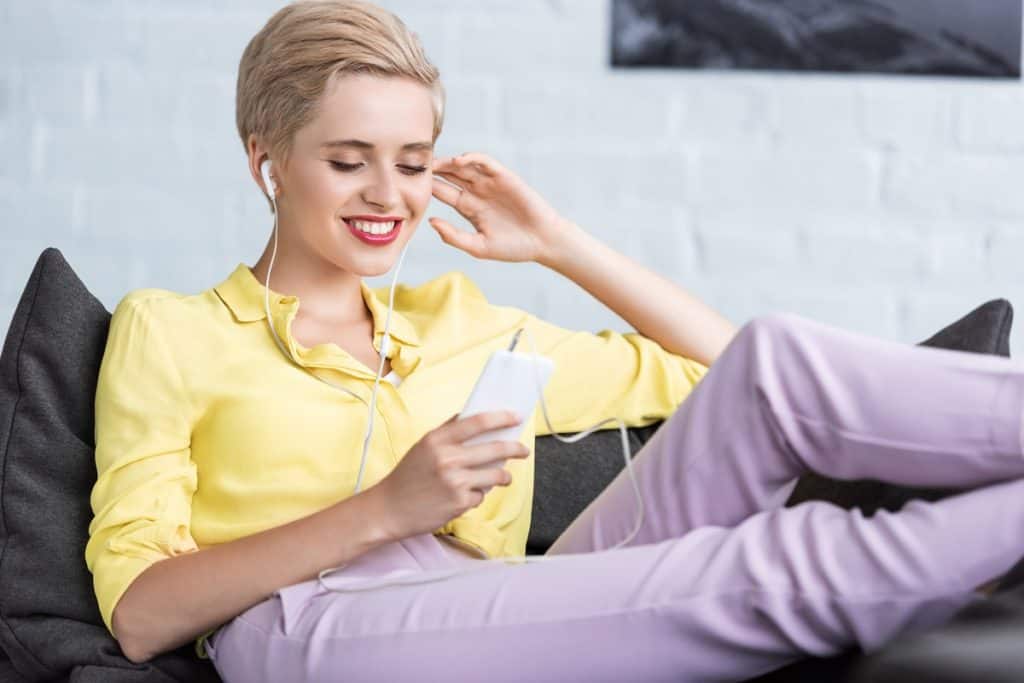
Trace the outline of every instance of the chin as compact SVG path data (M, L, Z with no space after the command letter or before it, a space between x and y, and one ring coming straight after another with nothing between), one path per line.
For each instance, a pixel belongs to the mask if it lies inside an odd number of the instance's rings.
M390 245L396 249L386 254L378 254L376 258L361 259L350 264L354 267L353 272L357 272L362 277L374 277L384 275L393 271L394 267L398 264L399 256L401 252L401 246L395 245Z
M384 275L388 273L393 269L393 265L384 266L384 267L368 269L361 273L361 277L375 277Z

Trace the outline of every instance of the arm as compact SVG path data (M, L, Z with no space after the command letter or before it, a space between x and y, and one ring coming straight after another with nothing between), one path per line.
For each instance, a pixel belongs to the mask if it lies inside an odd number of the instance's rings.
M609 247L573 223L565 221L557 232L559 238L537 262L567 277L601 301L628 322L641 334L657 342L666 350L710 366L735 335L736 327L721 315L671 282Z
M433 161L434 196L455 209L473 224L477 234L468 234L458 230L442 219L431 217L430 223L446 242L479 258L516 262L534 261L566 276L601 301L633 326L642 336L652 339L667 351L710 366L736 333L736 328L725 318L672 283L605 245L565 218L515 174L487 155L469 153Z
M337 566L386 541L391 537L389 512L375 489L326 505L316 513L228 542L200 547L191 534L192 500L198 485L198 468L191 456L192 427L197 418L190 389L175 353L177 327L165 324L163 316L174 313L175 302L144 290L126 295L112 314L105 352L99 370L95 400L95 422L97 478L90 500L94 514L85 551L103 621L128 658L137 663L180 645L230 620L282 587L315 577L321 569Z
M382 504L377 487L372 487L309 516L230 542L158 561L142 572L126 591L112 613L115 635L128 659L140 663L195 639L202 633L229 621L285 586L315 578L321 570L343 564L374 548L397 538L387 524L386 508Z

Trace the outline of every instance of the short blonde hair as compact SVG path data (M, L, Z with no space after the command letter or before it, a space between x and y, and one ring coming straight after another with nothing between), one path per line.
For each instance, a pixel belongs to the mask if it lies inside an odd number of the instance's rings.
M314 118L321 97L330 82L338 75L356 73L410 78L431 88L434 113L433 141L437 140L443 124L445 96L438 69L427 58L418 37L395 14L363 0L298 0L278 10L249 42L240 60L236 92L236 124L243 146L247 149L249 134L257 134L276 161L285 165L292 149L295 133Z

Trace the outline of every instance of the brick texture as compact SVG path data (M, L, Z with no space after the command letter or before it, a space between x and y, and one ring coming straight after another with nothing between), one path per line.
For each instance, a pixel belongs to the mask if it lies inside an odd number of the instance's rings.
M755 316L782 309L894 340L915 343L989 298L1004 297L1024 308L1024 191L1024 91L1019 82L937 78L671 70L620 70L609 67L609 0L379 0L418 32L445 80L449 106L438 154L482 150L519 173L562 212L614 247L680 284L740 325ZM0 316L4 329L36 256L46 246L58 246L109 309L130 289L149 286L196 292L214 284L240 262L255 263L271 232L271 216L249 173L234 125L234 91L238 60L247 41L282 3L268 0L22 0L0 3L0 206L4 211ZM416 284L453 268L469 273L495 303L521 306L569 328L631 330L630 325L573 284L535 264L485 263L448 246L423 221L411 245L399 280ZM431 213L471 229L454 211L435 202ZM1013 332L1012 355L1024 356L1021 332ZM375 286L390 284L389 274L368 279Z

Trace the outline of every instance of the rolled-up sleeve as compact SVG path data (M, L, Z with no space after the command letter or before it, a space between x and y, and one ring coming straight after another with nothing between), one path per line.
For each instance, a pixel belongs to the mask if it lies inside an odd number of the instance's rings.
M696 361L668 351L653 340L636 332L622 333L607 329L595 333L565 329L525 312L523 322L527 329L517 347L518 351L531 352L530 341L537 352L554 360L555 368L544 394L549 416L556 433L581 431L607 418L619 417L629 426L645 426L672 414L708 371L708 367ZM538 406L534 417L537 436L551 433ZM617 428L617 423L613 421L601 426L601 430Z
M93 514L85 556L104 623L113 636L112 619L113 609L130 584L142 571L161 559L198 550L190 530L192 497L197 485L197 470L190 456L191 410L181 373L172 356L173 341L160 330L159 319L148 310L148 300L130 295L123 298L113 313L98 378L95 399L95 454L97 477L90 499Z

